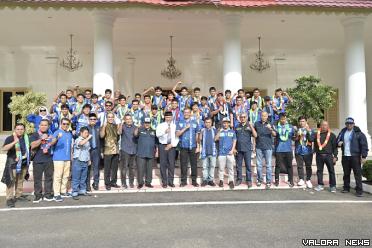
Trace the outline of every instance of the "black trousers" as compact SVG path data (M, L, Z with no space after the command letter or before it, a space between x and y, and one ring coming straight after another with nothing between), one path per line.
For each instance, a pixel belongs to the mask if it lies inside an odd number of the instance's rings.
M313 154L302 155L296 154L295 156L297 167L297 168L299 179L305 179L304 176L304 164L306 168L306 180L311 180L312 172L312 164Z
M120 164L119 162L120 169L121 181L122 185L126 185L126 180L129 170L129 183L132 184L134 183L134 163L136 156L135 154L129 154L124 151L120 151Z
M137 157L137 181L138 185L143 185L144 183L144 176L146 177L145 182L147 184L151 184L152 180L152 172L153 158L145 158Z
M172 147L171 149L167 150L165 150L165 149L167 145L160 144L159 147L160 167L160 171L162 180L162 184L173 184L174 178L175 161L176 153L176 149Z
M335 187L336 185L336 180L334 167L333 160L333 155L331 154L316 154L317 174L318 180L318 184L320 185L324 185L323 178L324 164L326 164L328 170L329 176L329 181L330 187Z
M350 190L350 178L351 170L353 170L354 175L356 183L356 188L355 188L357 193L361 193L363 192L362 183L362 176L361 157L359 156L343 156L342 159L342 163L344 174L343 178L344 182L344 189L346 190Z
M34 195L37 196L42 196L42 178L44 173L44 195L50 197L53 195L53 180L54 166L52 161L48 162L46 162L40 163L34 162L33 165L34 186Z
M278 181L279 179L279 175L281 170L281 166L283 166L287 171L288 175L288 179L289 183L294 184L293 181L293 166L292 168L293 153L291 152L277 152L276 154L276 158L275 175L275 181Z
M180 154L181 174L181 183L187 183L187 175L188 165L189 161L191 165L191 174L192 182L196 182L197 178L197 155L195 152L196 148L189 149L183 148L181 148L180 150Z
M118 154L113 154L111 155L104 155L104 178L105 184L106 186L117 183L117 179L118 163Z

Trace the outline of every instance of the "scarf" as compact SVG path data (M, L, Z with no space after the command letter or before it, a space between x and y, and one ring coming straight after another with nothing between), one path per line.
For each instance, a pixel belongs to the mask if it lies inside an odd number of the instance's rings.
M16 172L17 174L21 173L22 160L23 160L20 144L19 140L15 145L16 155L16 162L17 160L16 168ZM29 150L30 146L29 138L27 134L24 134L24 138L26 150L27 166L29 165L30 159L30 154Z
M285 124L284 127L284 129L279 123L277 127L278 131L279 137L281 141L286 142L288 140L290 131L289 124Z
M48 135L48 138L46 139L41 141L40 149L42 149L43 153L46 154L47 154L52 145L51 144L51 140ZM38 133L40 138L41 138L44 133L42 133L39 129ZM52 151L51 149L51 153L52 155Z
M151 123L150 125L152 129L156 130L157 126L161 123L162 117L162 116L161 112L156 112L158 113L154 116L151 111L150 113Z
M254 125L255 121L256 123L258 119L258 110L254 111L250 110L249 113L250 120Z
M318 129L317 134L317 142L319 150L320 151L322 151L325 146L326 148L326 144L327 145L330 138L331 133L330 129L328 129L326 138L323 144L321 144L320 137L321 131L322 130Z
M206 144L206 134L207 128L204 128L202 131L202 135L203 135L202 139L203 143L202 144L201 157L202 159L206 158L206 148L205 150ZM215 142L212 142L212 156L216 156L217 153L216 144ZM213 126L211 129L212 137L213 140L215 136L215 129Z
M124 107L120 105L117 107L117 111L118 117L122 120L128 111L128 105L127 103Z
M284 101L282 96L280 96L278 100L278 98L275 97L275 94L273 97L273 101L278 110L282 110L283 109L283 105ZM278 106L277 102L278 102L279 99L279 106Z

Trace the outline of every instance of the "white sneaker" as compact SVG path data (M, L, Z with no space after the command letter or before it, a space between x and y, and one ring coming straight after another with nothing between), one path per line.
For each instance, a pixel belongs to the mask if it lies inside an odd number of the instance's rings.
M303 179L300 179L297 184L299 186L303 186L305 183Z
M314 187L313 186L310 180L307 180L306 183L306 187L310 189Z
M319 191L323 191L324 190L324 186L323 185L319 185L314 189L319 192Z

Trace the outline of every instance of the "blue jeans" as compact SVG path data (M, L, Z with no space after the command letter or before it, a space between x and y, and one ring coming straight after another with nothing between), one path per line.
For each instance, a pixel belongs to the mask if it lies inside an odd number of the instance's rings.
M246 166L246 180L247 182L251 182L252 181L251 170L251 151L238 151L237 155L236 156L236 164L237 176L237 180L242 180L242 170L243 158Z
M257 163L257 181L259 182L263 182L262 175L263 159L265 159L266 163L266 183L271 183L272 179L272 150L266 150L256 149Z
M86 182L88 166L88 162L79 161L78 159L74 159L72 163L72 194L73 196L77 196L79 194L85 194L86 192Z
M214 176L216 164L216 157L214 156L207 156L206 158L202 159L203 163L203 181L211 182L214 180Z

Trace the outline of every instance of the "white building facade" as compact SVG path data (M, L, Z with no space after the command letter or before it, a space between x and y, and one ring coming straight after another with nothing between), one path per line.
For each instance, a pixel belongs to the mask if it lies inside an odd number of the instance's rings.
M10 5L0 4L0 82L1 118L5 116L6 109L4 105L9 94L29 90L48 93L49 101L61 91L78 85L83 88L92 88L95 93L102 94L106 88L118 89L126 95L133 96L135 92L141 92L146 88L159 85L170 90L176 82L164 79L160 74L169 56L169 36L174 35L173 52L177 67L182 71L181 81L189 88L200 87L203 94L207 95L209 86L214 86L219 90L244 88L250 90L257 87L270 96L276 88L292 87L296 78L312 74L338 90L337 106L328 117L333 119L333 129L342 128L345 117L352 116L365 132L372 127L372 100L367 97L372 93L372 18L369 14L372 10L372 2L364 0L350 0L348 6L312 6L309 0L309 6L224 6L222 2L196 4L192 1L157 1L138 4L138 0L136 4L123 1L80 1L65 3L61 1L41 1L37 4L24 5L23 1ZM69 47L69 34L74 34L74 46L83 64L82 69L69 73L59 65ZM248 66L254 61L258 46L257 36L262 36L262 51L272 67L261 73L251 70ZM2 123L0 131L7 131ZM113 5L105 2L118 2Z

